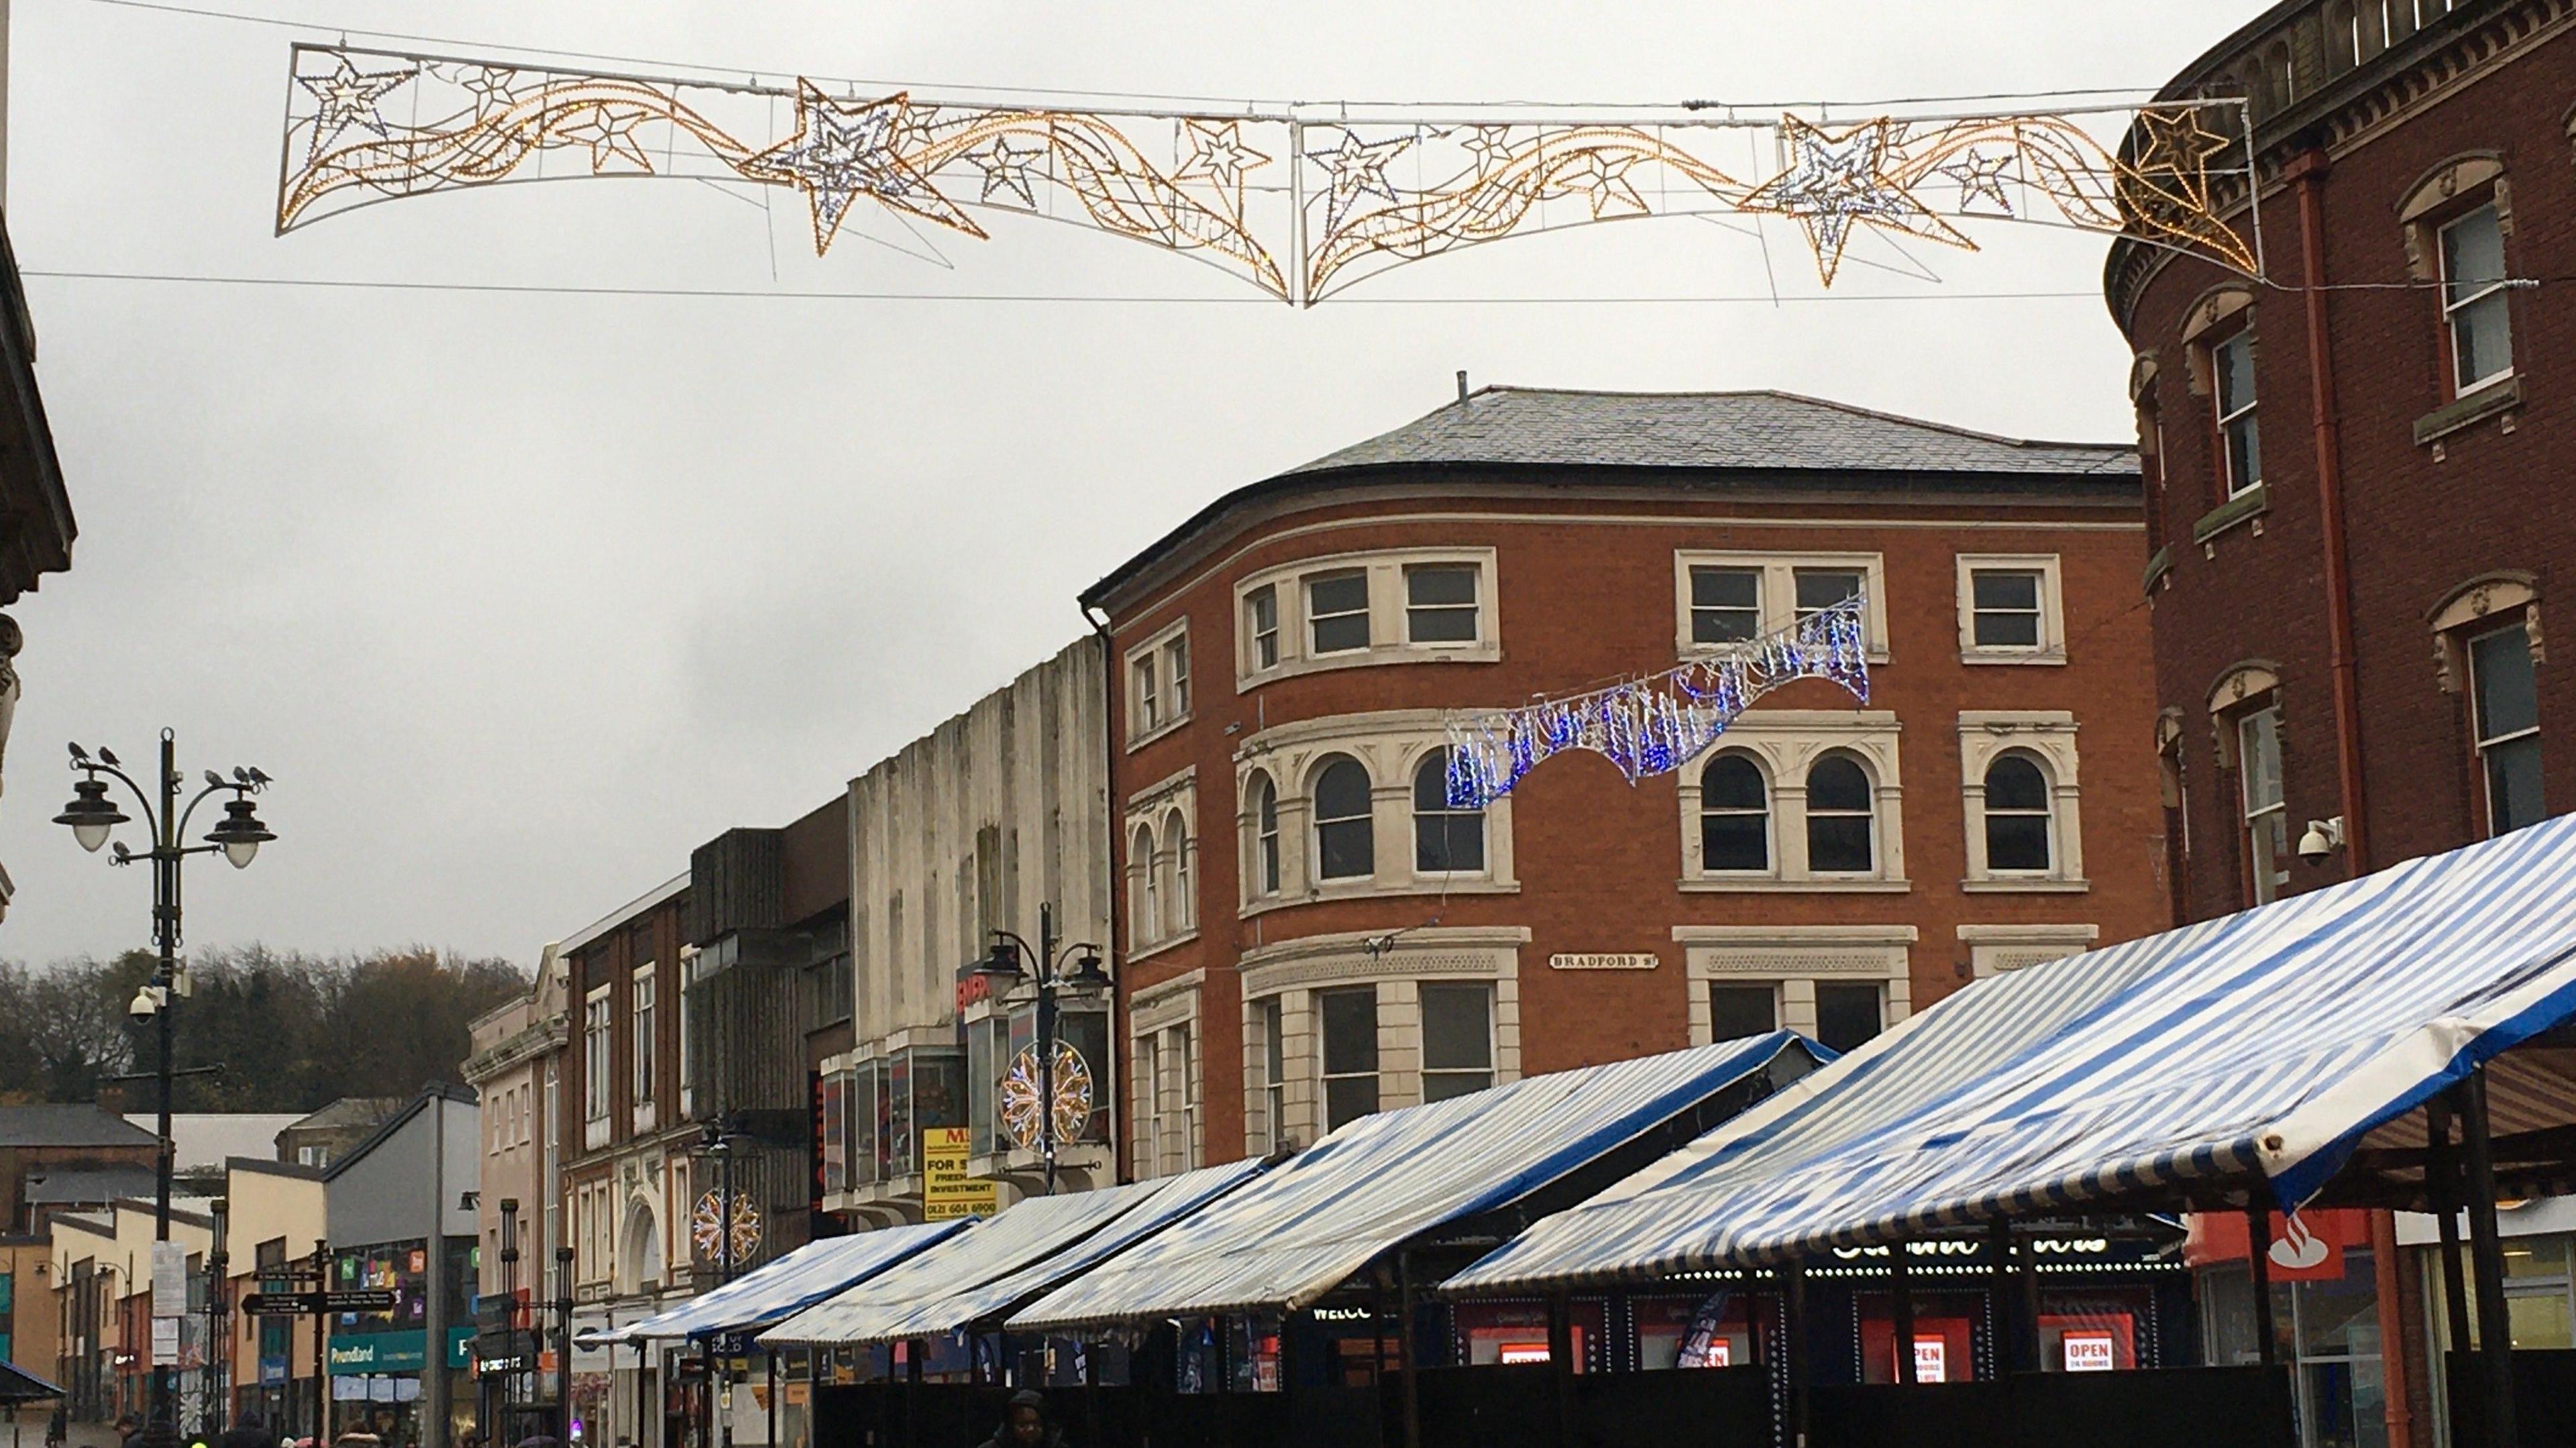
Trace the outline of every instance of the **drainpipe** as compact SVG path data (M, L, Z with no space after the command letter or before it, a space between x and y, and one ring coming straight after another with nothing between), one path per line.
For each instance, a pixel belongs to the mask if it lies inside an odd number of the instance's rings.
M1124 1028L1126 1005L1124 982L1125 957L1120 926L1120 875L1115 857L1122 833L1115 811L1114 773L1119 752L1112 724L1121 677L1113 662L1112 638L1107 618L1085 603L1080 609L1099 640L1102 668L1104 828L1103 859L1107 871L1109 959L1114 973L1110 997L1110 1056L1117 1061L1128 1038ZM1125 1184L1131 1177L1127 1136L1134 1128L1127 1105L1135 1098L1124 1071L1111 1086L1117 1097L1112 1101L1112 1180Z
M2295 157L2283 173L2295 187L2301 230L2305 321L2327 609L2330 675L2348 878L2368 872L2370 860L2360 738L2353 614L2339 444L2339 423L2326 304L2326 268L2322 189L2330 161L2324 149L2312 147ZM2369 1220L2383 1360L2387 1438L2390 1448L2411 1448L2414 1427L2408 1366L2414 1355L2413 1324L2400 1305L2402 1278L2391 1213L2373 1208Z

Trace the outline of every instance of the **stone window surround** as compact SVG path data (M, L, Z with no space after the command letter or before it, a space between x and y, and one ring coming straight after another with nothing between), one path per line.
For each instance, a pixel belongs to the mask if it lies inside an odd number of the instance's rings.
M1200 915L1197 898L1203 858L1200 838L1188 833L1198 818L1195 796L1195 766L1188 766L1130 796L1122 816L1120 839L1123 849L1121 876L1129 909L1129 960L1136 961L1197 938ZM1145 898L1143 887L1147 871L1159 872L1157 890L1165 917L1179 919L1181 927L1164 934L1148 934L1153 924L1137 906ZM1136 859L1133 841L1141 829L1156 843L1149 859ZM1169 838L1168 821L1176 811L1182 822L1183 836L1176 846ZM1179 888L1186 879L1189 889Z
M1126 748L1131 753L1187 724L1194 713L1190 707L1170 712L1150 729L1140 730L1136 727L1141 713L1141 696L1136 684L1138 662L1152 658L1157 668L1157 698L1167 710L1172 702L1170 673L1163 665L1163 652L1169 643L1189 638L1189 618L1185 615L1160 628L1124 653L1122 673L1127 729ZM1195 699L1196 657L1192 657L1192 691Z
M2076 722L2071 712L2060 710L2009 711L1967 710L1958 715L1967 870L1960 888L1969 893L2022 892L2082 892L2089 889L2083 866ZM1986 864L1984 793L1986 772L1997 758L2016 751L2036 758L2050 791L2051 868L2043 873L1995 873Z
M1813 1039L1816 1031L1815 987L1819 981L1868 980L1883 984L1882 1031L1894 1028L1911 1014L1910 948L1919 935L1911 925L1675 925L1672 938L1684 947L1691 1045L1712 1044L1714 1026L1708 986L1720 982L1776 985L1777 1024Z
M1491 546L1392 548L1313 556L1270 567L1239 580L1231 590L1237 692L1241 693L1281 678L1344 668L1406 663L1499 662L1501 656L1497 551ZM1478 638L1474 643L1418 644L1406 642L1404 569L1408 564L1469 564L1478 567ZM1365 649L1310 656L1304 578L1309 575L1358 569L1367 574L1371 645ZM1279 662L1268 668L1255 668L1247 599L1263 587L1277 587Z
M1475 873L1416 874L1412 814L1413 774L1427 753L1448 744L1446 712L1418 709L1328 716L1275 726L1247 737L1235 751L1239 912L1245 919L1265 911L1322 900L1415 895L1516 893L1509 795L1493 801L1485 810L1485 870ZM1311 878L1314 851L1312 793L1322 763L1330 756L1351 756L1368 772L1371 782L1374 873L1365 880L1318 881ZM1252 784L1256 772L1268 774L1276 790L1282 888L1275 894L1258 894L1258 820Z
M2065 623L2060 554L1961 554L1956 555L1960 662L1973 665L2065 665L2068 661L2068 640ZM2036 649L1981 647L1975 642L1973 576L1976 571L2018 571L2039 573L2039 641Z
M1449 981L1491 984L1494 1084L1520 1080L1522 1039L1518 994L1520 953L1532 937L1525 927L1433 927L1388 937L1359 932L1333 933L1274 943L1245 952L1239 967L1244 1019L1244 1114L1246 1143L1268 1139L1264 1045L1258 1025L1260 1005L1275 998L1283 1005L1283 1052L1290 1068L1283 1095L1288 1137L1308 1145L1322 1137L1320 1034L1313 999L1316 990L1372 984L1377 988L1380 1110L1421 1104L1419 985Z
M1676 775L1682 828L1680 889L1687 892L1906 892L1912 887L1904 872L1899 737L1902 726L1893 711L1753 709L1737 717L1715 747ZM1874 828L1876 868L1870 875L1815 875L1806 869L1805 778L1815 761L1828 752L1845 752L1857 758L1871 778L1876 807ZM1702 865L1701 778L1709 763L1727 751L1750 755L1765 776L1770 801L1771 869L1761 874L1709 873Z
M1153 1069L1143 1068L1148 1042L1159 1043L1171 1030L1186 1029L1188 1042L1186 1100L1204 1101L1202 1002L1205 973L1203 967L1132 992L1127 1003L1133 1126L1129 1153L1136 1179L1143 1180L1173 1174L1163 1161L1148 1158L1147 1149L1156 1139L1152 1130L1163 1115L1165 1085L1158 1056ZM1204 1107L1202 1103L1181 1170L1207 1160ZM1184 1104L1175 1102L1174 1110L1187 1110Z
M2207 697L2207 710L2213 734L2214 755L2218 770L2231 773L2237 769L2236 721L2241 715L2269 703L2279 703L2280 690L2278 665L2268 660L2251 659L2230 666L2213 685Z
M1864 628L1870 663L1889 662L1886 591L1883 554L1877 552L1777 551L1676 549L1674 556L1677 657L1690 658L1720 653L1739 645L1701 644L1693 639L1691 573L1693 567L1715 567L1757 570L1762 574L1757 635L1788 626L1795 618L1795 574L1799 569L1858 570L1863 574Z
M2098 924L2023 924L1991 925L1963 924L1956 927L1957 939L1967 948L1973 977L1979 979L2069 957L2090 950L2100 935Z
M2425 613L2426 621L2433 638L2437 683L2445 694L2459 694L2466 685L2467 663L2464 644L2469 631L2507 625L2518 610L2525 627L2535 667L2546 663L2536 575L2519 571L2496 571L2465 581Z

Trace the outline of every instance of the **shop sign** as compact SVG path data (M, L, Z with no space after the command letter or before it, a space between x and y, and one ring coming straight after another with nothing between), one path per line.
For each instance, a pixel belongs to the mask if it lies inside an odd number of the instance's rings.
M2116 1368L2115 1339L2111 1334L2096 1332L2068 1332L2063 1337L2063 1370L2070 1372L2110 1372Z
M2346 1250L2369 1242L2368 1213L2358 1209L2327 1209L2270 1217L2272 1236L2266 1253L2269 1277L2274 1281L2335 1281L2344 1277ZM2227 1212L2192 1215L2184 1256L2193 1267L2247 1260L2248 1223L2243 1213Z
M971 1148L971 1129L962 1127L937 1127L922 1131L924 1220L937 1221L992 1215L998 1210L998 1186L992 1181L971 1179L966 1172Z
M427 1333L419 1328L364 1334L334 1336L328 1347L328 1368L333 1375L356 1375L390 1373L418 1373L425 1365ZM468 1365L475 1328L461 1325L448 1331L446 1365L452 1368Z
M1554 970L1617 970L1650 971L1658 967L1660 957L1653 953L1571 953L1551 955L1549 965Z
M188 1314L188 1302L185 1245L172 1241L155 1241L151 1249L151 1314L156 1319L177 1319ZM170 1359L158 1357L156 1348L156 1360L166 1363Z
M1946 1341L1938 1337L1917 1337L1913 1345L1917 1383L1946 1383Z
M261 1386L275 1386L288 1382L288 1364L286 1358L270 1355L259 1359L258 1380Z

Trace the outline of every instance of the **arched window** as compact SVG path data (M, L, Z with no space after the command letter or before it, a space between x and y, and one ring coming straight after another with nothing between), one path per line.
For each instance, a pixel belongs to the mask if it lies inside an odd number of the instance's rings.
M1154 841L1150 829L1140 824L1135 831L1131 845L1129 868L1134 883L1131 913L1138 938L1147 941L1158 939L1162 934L1160 910L1161 895L1154 857Z
M1177 809L1166 814L1162 830L1170 863L1170 877L1166 887L1167 910L1174 931L1188 931L1195 923L1195 902L1192 875L1192 851L1185 820Z
M1731 752L1718 755L1704 768L1701 783L1702 867L1711 872L1761 872L1770 869L1768 784L1759 766L1747 754Z
M1481 809L1452 807L1448 799L1447 779L1450 751L1445 746L1431 751L1416 768L1413 784L1413 807L1417 873L1481 873L1485 868L1485 819Z
M1276 787L1267 775L1257 773L1252 781L1251 796L1255 838L1253 885L1255 892L1262 895L1275 895L1281 890L1282 868Z
M1314 802L1317 878L1324 880L1365 878L1374 874L1373 829L1371 815L1371 785L1366 770L1355 760L1343 755L1330 759L1315 777Z
M1846 754L1828 754L1812 766L1807 777L1807 817L1808 868L1815 873L1866 873L1874 868L1874 814L1870 780L1860 764Z
M2012 753L1997 757L1986 770L1983 792L1987 869L1997 872L2045 872L2052 867L2052 818L2048 783L2038 764L2027 755Z

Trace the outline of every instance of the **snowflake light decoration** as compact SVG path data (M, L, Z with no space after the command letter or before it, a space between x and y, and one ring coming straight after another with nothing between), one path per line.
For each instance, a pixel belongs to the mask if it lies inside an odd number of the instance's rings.
M1000 1110L1005 1135L1022 1150L1039 1150L1046 1141L1040 1102L1044 1099L1038 1048L1034 1044L1016 1053L1000 1084ZM1072 1044L1059 1040L1055 1045L1053 1064L1053 1138L1058 1144L1078 1140L1087 1126L1094 1106L1095 1085L1087 1062Z

